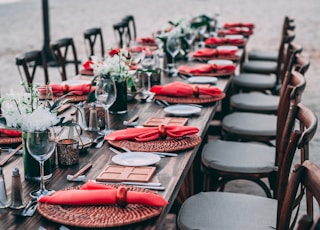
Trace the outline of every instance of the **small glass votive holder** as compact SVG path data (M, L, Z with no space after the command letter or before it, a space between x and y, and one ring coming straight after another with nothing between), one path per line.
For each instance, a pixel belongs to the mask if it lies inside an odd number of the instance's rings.
M59 166L67 166L77 164L79 163L79 152L80 152L79 148L79 144L78 140L72 139L62 139L57 141L57 148L58 162Z

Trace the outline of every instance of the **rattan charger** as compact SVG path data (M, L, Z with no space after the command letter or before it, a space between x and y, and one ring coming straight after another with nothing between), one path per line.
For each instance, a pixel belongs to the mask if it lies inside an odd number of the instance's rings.
M191 135L186 137L178 138L167 138L164 140L156 140L143 142L139 142L130 140L114 141L108 141L109 144L115 147L120 148L125 147L132 151L137 151L137 152L141 151L146 152L176 152L189 149L194 147L201 143L201 139L202 138L197 135Z
M44 203L38 203L37 211L44 217L50 220L61 224L66 225L77 227L94 228L99 228L114 227L123 226L147 220L154 217L159 215L162 210L162 207L149 206L136 204L129 204L124 208L117 205L86 206L69 206L55 205ZM137 187L118 184L112 184L108 185L116 188L120 186L125 186L128 190L140 192L156 193L147 189ZM76 189L80 187L78 187L68 188L71 189Z
M225 93L221 93L221 94L215 97L214 97L207 95L201 95L198 97L174 97L162 95L155 95L155 99L160 100L160 101L163 100L169 102L167 103L182 104L207 104L222 100L226 95Z

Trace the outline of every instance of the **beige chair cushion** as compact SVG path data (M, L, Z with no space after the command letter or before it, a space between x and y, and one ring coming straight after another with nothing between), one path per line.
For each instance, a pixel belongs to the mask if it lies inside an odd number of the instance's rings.
M226 131L230 133L238 134L243 135L266 136L275 137L276 133L277 116L273 115L265 114L254 113L244 112L234 112L224 117L222 121L222 128Z
M275 229L276 225L277 204L277 200L254 195L241 194L237 193L219 192L202 192L187 199L183 204L178 214L177 223L181 230L230 230L256 230L269 229L267 230Z
M277 62L267 61L247 61L249 62L244 62L242 66L242 71L244 72L268 74L271 73L276 73L277 69Z
M239 93L241 94L236 94L231 97L230 99L230 103L232 107L239 109L250 111L271 111L269 112L277 111L279 100L279 96L275 95L269 95L258 93Z
M201 157L202 158L202 162L206 167L227 172L250 173L264 173L271 172L277 169L275 165L275 148L264 144L244 142L239 142L216 140L206 144L203 149Z
M259 50L258 50L253 50L248 52L248 58L251 62L253 60L266 61L272 61L276 62L278 58L278 51Z
M248 87L246 88L265 89L270 89L275 87L276 85L276 76L272 74L270 75L261 74L247 73L242 73L238 75L235 75L232 80L232 84L237 86Z

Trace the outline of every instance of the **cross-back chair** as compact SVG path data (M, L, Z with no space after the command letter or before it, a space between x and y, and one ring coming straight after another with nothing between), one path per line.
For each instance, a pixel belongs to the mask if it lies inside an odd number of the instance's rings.
M127 31L126 30L127 36L128 36L130 41L132 40L136 40L137 36L137 32L135 20L133 15L128 15L126 16L122 19L122 20L128 24Z
M230 104L233 111L254 112L259 113L265 113L276 114L278 109L278 105L280 96L278 95L259 93L261 92L243 92L241 93L235 94L230 97ZM293 67L297 71L305 75L306 71L307 71L310 65L310 61L304 56L298 53L293 55L288 68L289 72ZM282 82L281 88L285 86L287 82Z
M84 39L87 55L90 60L90 57L96 54L96 52L95 52L98 45L99 43L99 49L101 53L101 57L104 57L105 53L103 37L101 28L91 28L84 31Z
M258 141L263 142L268 144L275 139L276 134L277 120L277 115L273 114L265 114L254 112L248 112L236 111L224 116L221 123L222 129L222 134L223 138L227 140L254 141ZM290 70L293 68L293 62L294 58L290 58L290 63L285 76L291 81L290 78L292 75ZM291 53L290 52L291 57L297 53L295 48ZM280 101L282 97L280 89ZM283 88L287 85L284 83ZM294 97L297 95L292 95L290 96ZM280 106L278 102L278 109ZM301 93L303 91L297 91ZM288 108L288 104L286 108Z
M50 83L49 82L49 78L48 74L47 63L44 52L41 50L32 50L34 51L29 51L22 54L16 57L16 65L17 67L22 81L26 81L27 84L25 89L28 91L28 86L29 86L33 83L38 67L42 67L43 71L44 80L44 84Z
M78 75L79 73L79 64L80 62L78 60L77 53L75 45L73 38L69 37L65 38L63 38L51 43L50 47L53 55L59 66L59 70L61 75L62 82L67 80L67 65L68 63L72 63L74 65L75 71L73 75ZM70 57L72 58L68 60L69 56Z
M271 190L276 197L277 168L280 164L281 160L279 156L287 143L285 133L289 133L294 126L294 123L288 123L289 115L290 107L297 104L304 89L306 84L304 76L296 71L292 71L290 78L291 79L283 93L279 105L279 115L277 116L276 133L276 142L275 147L257 143L247 142L228 141L218 140L211 141L204 145L201 157L201 168L204 175L204 186L206 191L211 190L219 190L223 191L227 183L234 180L248 180L254 182L261 187L268 197L272 197ZM268 178L269 186L263 181Z
M292 30L292 32L295 28L294 19L288 16L285 16L281 31L281 35L280 42L278 49L279 50L273 50L263 49L265 50L254 49L248 52L247 57L248 55L248 60L253 61L251 60L260 61L272 61L277 62L278 58L279 51L282 47L283 36L285 36L287 30Z
M113 28L116 41L118 47L122 48L124 47L128 47L131 40L128 33L129 29L129 25L127 21L123 21L123 20L113 25Z
M286 193L287 189L291 187L291 184L288 185L290 171L294 156L298 148L302 152L308 152L308 146L317 129L317 117L309 108L300 103L297 105L293 105L290 110L283 134L283 139L286 143L280 151L281 161L276 172L279 176L277 181L278 185L278 199L269 198L260 196L239 193L223 192L202 192L188 198L183 204L178 214L177 223L180 229L184 230L189 229L279 229L278 226L282 226L283 222L291 223L286 218L290 219L292 212L284 212L285 207L290 202L281 202L287 198L288 193ZM304 127L301 132L299 126L291 130L290 127L292 122L297 122ZM281 214L289 216L279 218ZM304 160L303 156L300 160ZM284 227L283 229L289 229Z

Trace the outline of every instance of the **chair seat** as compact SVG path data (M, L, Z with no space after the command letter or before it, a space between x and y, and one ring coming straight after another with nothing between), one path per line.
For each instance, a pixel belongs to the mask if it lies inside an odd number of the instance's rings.
M183 204L178 215L177 223L180 229L185 230L193 229L202 230L210 230L215 229L232 230L236 229L239 230L276 229L277 200L253 195L223 192L202 192L187 199Z
M265 114L254 113L244 112L234 112L224 117L222 121L222 129L230 133L241 135L264 136L272 137L276 135L276 130L277 116L273 115Z
M230 102L231 106L237 109L242 110L250 111L265 112L276 112L278 107L279 101L279 96L275 95L269 95L258 93L239 93L241 94L237 94L233 95L230 99Z
M202 152L202 163L208 168L214 169L226 172L249 173L268 173L273 171L276 169L275 164L275 148L264 144L245 142L247 143L228 141L216 140L206 144Z
M248 52L248 60L253 61L251 60L260 61L272 61L276 62L278 58L278 51L259 50L258 50L253 50Z
M232 80L232 84L237 86L255 89L271 89L275 87L276 85L277 80L275 75L256 74L254 73L241 73L241 74L234 76L234 78Z
M277 62L267 61L249 61L243 63L242 70L243 72L258 73L265 74L276 73L277 71Z

